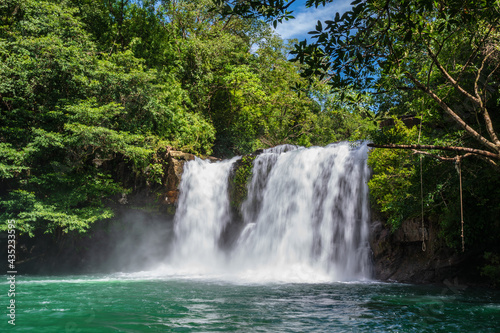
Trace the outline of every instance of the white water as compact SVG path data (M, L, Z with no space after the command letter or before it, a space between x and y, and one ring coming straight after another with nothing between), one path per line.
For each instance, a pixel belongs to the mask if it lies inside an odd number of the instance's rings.
M170 261L177 267L190 273L202 273L213 270L221 264L222 254L219 248L219 237L225 226L230 222L229 203L227 192L228 184L228 175L232 164L237 158L217 163L212 163L197 158L196 160L186 163L180 186L180 195L174 223L174 230L176 238Z
M253 175L248 188L248 196L241 208L243 223L232 248L221 248L223 231L230 223L234 223L229 204L227 182L232 163L237 159L215 163L197 159L186 164L180 188L181 194L175 220L176 242L164 268L170 274L251 281L316 282L345 281L369 279L371 270L368 240L368 227L369 213L367 184L369 173L366 163L368 147L364 144L339 143L323 147L302 148L288 145L267 149L254 160Z

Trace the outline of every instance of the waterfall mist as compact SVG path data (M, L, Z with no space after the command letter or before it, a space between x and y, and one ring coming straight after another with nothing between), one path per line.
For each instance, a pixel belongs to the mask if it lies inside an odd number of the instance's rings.
M228 192L228 179L232 165L238 158L215 163L197 159L186 164L180 187L181 193L174 223L174 241L172 250L160 269L163 273L182 276L217 278L251 281L318 282L358 280L369 279L371 274L368 221L369 217L368 187L369 170L366 163L368 147L363 143L339 143L323 147L307 148L285 145L265 150L255 158L246 200L241 204L239 222L232 214ZM239 228L233 228L237 234L232 236L235 240L228 246L221 246L227 236L226 230L234 223L242 224Z

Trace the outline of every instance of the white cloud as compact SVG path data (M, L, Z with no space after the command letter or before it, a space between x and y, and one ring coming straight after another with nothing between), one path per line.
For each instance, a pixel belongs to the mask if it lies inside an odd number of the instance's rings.
M327 4L325 7L309 8L302 10L300 8L292 14L295 18L278 25L275 31L284 39L290 39L295 38L302 40L311 36L307 34L310 31L314 30L318 20L322 21L329 20L333 20L337 11L341 14L345 12L352 7L350 4L353 0L342 0Z

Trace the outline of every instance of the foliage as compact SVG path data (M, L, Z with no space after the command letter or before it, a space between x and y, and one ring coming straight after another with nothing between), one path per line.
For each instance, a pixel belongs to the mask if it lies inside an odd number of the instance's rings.
M239 209L243 201L247 198L248 190L248 184L251 180L253 165L256 155L245 155L239 160L235 163L231 174L228 191L229 191L230 203L233 208Z
M316 90L316 98L321 104L321 111L317 113L317 119L315 123L314 134L314 141L318 144L325 145L332 142L347 140L351 141L364 140L371 138L378 126L375 120L376 115L372 110L373 100L368 94L359 94L354 91L348 91L343 94L332 94L328 92L328 87L324 86Z
M387 214L389 222L394 230L396 229L402 221L416 214L418 205L412 204L418 200L415 189L417 172L415 165L415 159L411 152L402 152L394 150L387 150L377 149L372 151L369 155L368 163L373 171L373 175L368 183L370 190L372 201L376 203L380 211ZM406 128L402 121L395 118L395 126L384 128L377 134L386 138L390 138L391 142L395 142L403 144L411 141L418 135L416 126L411 129Z
M165 153L171 148L201 155L229 156L250 152L258 148L287 143L306 145L328 143L334 139L362 135L343 130L350 120L337 127L337 115L343 107L331 104L320 107L316 101L318 94L324 99L330 98L322 83L306 90L307 81L300 76L302 66L288 61L290 48L263 22L255 18L227 18L214 9L212 1L108 0L5 0L0 3L0 181L1 220L16 219L20 230L33 236L37 232L85 231L95 222L112 216L111 206L116 198L132 191L130 179L141 179L151 184L161 184L166 172ZM359 119L354 112L345 119Z
M496 132L499 120L491 117L490 110L495 110L498 99L498 61L500 54L498 47L500 36L496 28L500 19L498 0L474 0L462 1L450 0L438 2L431 0L389 0L385 1L371 0L365 1L357 0L352 2L352 8L341 15L337 14L323 23L319 21L311 32L314 43L308 44L304 41L296 44L293 52L295 59L306 65L303 73L307 76L314 74L326 79L333 89L354 89L377 94L396 97L395 104L403 102L409 91L416 97L423 96L433 104L431 108L446 116L474 140L463 147L454 147L457 154L467 152L468 156L477 155L496 166L500 158L500 141ZM258 13L270 19L283 19L289 15L287 9L293 1L278 0L243 2L237 0L224 7L229 11L245 15ZM307 0L306 6L323 5L333 0Z
M391 0L386 2L372 1L354 1L352 9L341 16L337 14L334 20L326 21L324 27L320 22L312 34L317 41L312 45L299 44L294 52L300 60L309 65L309 72L331 77L330 83L334 87L340 88L348 86L371 91L381 94L391 94L399 97L394 104L403 102L411 95L418 98L423 96L432 109L451 120L469 136L474 139L453 150L457 153L469 152L468 156L475 154L495 165L500 159L500 142L495 129L498 125L498 119L490 117L490 110L496 109L499 50L497 46L500 36L496 30L500 14L496 1L454 1L436 2L428 0Z
M500 283L500 255L490 252L486 252L484 255L484 259L489 263L483 267L480 273L490 279L490 281L493 281L494 285L494 286L498 286Z
M234 17L226 18L211 10L212 2L206 1L185 1L163 7L163 13L173 24L169 29L175 37L179 49L177 61L178 67L173 70L187 93L191 102L190 108L192 112L200 114L211 121L216 131L214 151L217 156L226 157L238 154L247 154L258 148L292 142L310 144L310 134L315 118L312 112L313 102L308 95L298 95L291 87L305 81L299 76L300 67L287 61L288 48L273 33L269 27L258 21Z
M20 230L32 235L37 228L53 233L56 229L85 231L92 222L111 217L113 213L105 204L113 194L128 191L110 168L121 160L129 164L137 175L146 175L155 182L163 173L162 166L152 160L155 153L169 145L200 153L209 153L215 134L212 126L197 114L190 114L184 106L189 100L173 77L145 67L145 60L137 58L129 51L101 54L77 17L75 9L62 3L47 1L10 1L1 8L2 27L0 36L1 78L0 94L2 98L0 138L2 192L0 198L2 220L16 219Z
M421 207L422 203L426 220L432 217L439 221L441 236L452 249L461 250L461 226L460 209L461 209L458 167L455 163L443 163L433 157L419 156L408 150L375 149L370 152L368 162L374 173L369 183L370 193L374 204L386 217L392 228L396 229L403 220L422 216ZM496 244L500 223L498 219L500 212L500 205L494 199L499 191L500 176L496 173L473 160L465 160L461 162L463 190L464 229L466 249L482 249ZM432 135L434 131L420 131L418 126L408 128L396 117L394 126L384 127L372 135L375 142L394 142L398 144L406 144L417 141L420 133L420 142L441 144ZM447 141L459 144L461 136L452 131L446 137ZM422 129L428 124L423 122Z

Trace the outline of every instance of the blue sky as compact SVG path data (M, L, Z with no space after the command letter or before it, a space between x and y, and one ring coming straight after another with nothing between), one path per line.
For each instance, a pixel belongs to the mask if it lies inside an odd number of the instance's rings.
M354 0L335 0L331 3L328 3L325 7L321 6L317 8L305 8L305 0L299 0L290 7L293 12L294 19L279 24L275 30L283 39L291 39L296 38L300 41L306 39L310 41L310 37L307 33L315 28L317 21L319 20L323 22L326 20L331 20L335 17L335 13L339 12L341 14L348 10L351 6L350 3Z

